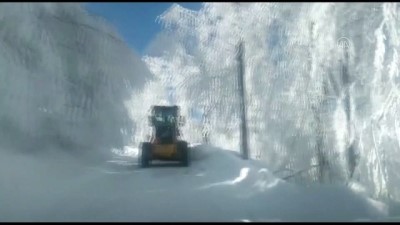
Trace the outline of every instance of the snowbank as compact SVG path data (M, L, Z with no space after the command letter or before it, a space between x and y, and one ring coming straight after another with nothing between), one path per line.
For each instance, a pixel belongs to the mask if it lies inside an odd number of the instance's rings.
M134 132L134 121L129 117L128 108L125 104L132 96L132 91L142 88L151 75L145 64L133 52L113 28L107 23L87 13L80 3L2 3L0 7L0 115L0 146L7 148L17 147L18 151L39 151L49 145L55 145L70 152L74 147L80 151L98 151L126 145Z

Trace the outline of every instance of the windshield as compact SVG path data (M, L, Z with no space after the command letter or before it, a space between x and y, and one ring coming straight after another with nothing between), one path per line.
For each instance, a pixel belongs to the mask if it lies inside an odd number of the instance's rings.
M154 121L158 124L162 123L165 124L171 124L176 122L176 111L173 109L161 109L163 110L156 111L154 114Z

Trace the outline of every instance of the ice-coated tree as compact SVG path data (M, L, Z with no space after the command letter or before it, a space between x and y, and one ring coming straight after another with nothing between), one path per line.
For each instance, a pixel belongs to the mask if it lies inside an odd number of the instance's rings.
M392 3L298 3L292 4L270 3L206 3L196 12L175 5L159 16L171 41L180 46L179 50L158 51L157 58L163 65L174 64L178 61L188 61L196 73L186 72L187 62L169 74L185 83L168 82L164 85L173 85L181 100L190 104L184 107L195 107L201 109L211 132L210 139L213 144L228 148L239 149L239 138L237 88L237 67L235 47L240 39L246 44L246 84L250 147L252 156L268 162L270 168L278 172L289 171L287 177L292 180L349 183L359 182L377 196L400 196L395 188L400 182L395 172L400 165L396 159L399 152L399 124L396 118L399 68L398 52L399 46L399 5Z

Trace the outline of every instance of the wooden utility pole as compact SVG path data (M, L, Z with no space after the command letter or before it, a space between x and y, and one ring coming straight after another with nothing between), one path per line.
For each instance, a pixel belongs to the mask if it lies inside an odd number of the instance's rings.
M247 134L247 119L246 115L245 86L245 80L244 59L244 48L243 43L241 40L238 47L238 64L239 66L238 71L239 69L238 78L239 93L240 101L240 106L241 120L240 124L241 140L241 150L242 158L247 160L249 158Z
M354 147L354 142L352 139L351 135L353 131L351 126L352 122L351 113L350 90L350 83L351 85L349 70L349 61L348 46L344 46L346 47L343 50L343 56L344 62L342 62L342 66L341 70L343 85L345 89L344 103L344 107L346 116L346 122L348 135L347 142L347 159L349 170L349 178L352 179L357 162L357 158Z

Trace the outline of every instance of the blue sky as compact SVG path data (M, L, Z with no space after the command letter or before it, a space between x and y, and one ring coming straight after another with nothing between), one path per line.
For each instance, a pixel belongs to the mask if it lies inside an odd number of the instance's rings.
M109 3L103 2L105 3L86 3L85 6L90 13L103 17L116 27L119 32L131 47L138 53L142 55L147 46L155 36L162 28L160 23L156 22L156 18L160 15L174 3L172 2L121 2ZM193 2L183 3L179 2L178 4L186 8L194 10L199 10L201 7L201 2Z

